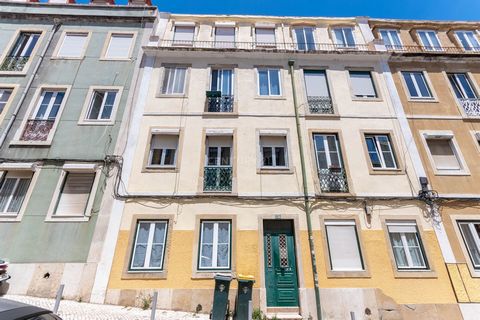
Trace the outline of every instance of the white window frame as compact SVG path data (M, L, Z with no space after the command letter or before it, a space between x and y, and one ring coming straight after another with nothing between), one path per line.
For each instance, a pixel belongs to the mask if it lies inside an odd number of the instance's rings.
M424 245L422 239L419 229L415 221L396 221L392 220L386 222L387 232L390 244L390 249L392 253L395 263L397 271L430 271L429 262L428 262L426 250ZM420 251L424 265L425 266L413 266L413 260L410 253L408 243L406 239L405 233L395 232L396 233L400 233L401 236L402 246L404 250L408 265L407 267L399 267L394 252L393 243L390 235L392 233L389 228L391 226L405 226L414 227L416 230L416 234L419 246Z
M390 134L386 133L364 133L364 139L368 156L370 163L371 168L374 170L394 170L398 169L398 163L394 148L393 147L393 143ZM394 163L394 167L387 167L385 161L382 149L381 149L379 140L377 139L381 136L387 138L390 151ZM377 155L380 161L381 167L374 167L370 157L370 153L368 149L367 138L373 138L375 145Z
M427 51L435 51L439 52L444 51L444 49L441 43L436 30L421 29L416 31L419 40L423 49ZM432 31L433 32L438 43L440 47L435 47L432 40L431 35ZM420 35L420 33L425 33L429 43L427 44L424 43ZM432 47L429 50L428 47Z
M462 49L467 52L476 52L480 51L480 42L475 31L471 30L456 30L454 33L457 40ZM464 34L468 33L472 33L477 42L477 46L474 46L471 42L471 40L467 37L465 37L466 40L471 48L470 50L464 47L462 43L458 34L460 33L464 33Z
M71 90L71 85L49 85L45 84L38 87L33 97L27 110L26 114L13 139L10 143L10 145L50 145L52 141L60 120ZM20 139L23 132L28 121L34 119L35 114L40 106L39 102L42 96L43 92L48 90L57 91L65 91L65 94L56 116L54 124L51 130L50 129L49 135L45 141L21 141Z
M471 175L467 165L465 160L461 152L458 144L452 131L436 131L426 130L424 131L420 131L420 135L426 152L435 175ZM432 156L427 142L428 139L446 139L450 140L450 144L455 155L460 165L460 169L438 169Z
M414 101L436 101L436 96L427 74L425 70L401 70L400 73L401 80L409 100ZM417 82L416 81L415 77L413 77L412 73L421 73L426 86L431 96L420 96L421 93ZM412 96L405 79L404 76L405 73L409 73L409 75L419 96Z
M177 163L180 141L180 132L177 130L173 131L169 131L153 130L150 134L150 141L148 151L147 168L157 169L161 169L163 168L168 169L172 168L172 169L177 167ZM152 144L153 139L155 135L160 136L173 136L177 137L177 147L175 150L173 165L167 165L163 164L165 161L165 151L167 148L160 149L163 150L160 164L152 164L153 151Z
M330 151L327 139L325 139L329 136L333 136L335 139L337 150L338 160L340 165L339 169L344 169L344 165L343 160L340 143L338 134L332 133L322 133L316 132L318 133L313 133L312 138L314 150L315 154L316 166L317 171L321 169L328 169L332 168L332 161L330 155ZM323 136L325 137L323 141L326 157L328 168L321 168L319 167L320 163L318 157L318 152L317 147L315 141L315 136Z
M78 30L72 29L70 30L65 30L63 31L52 56L52 59L56 59L75 60L81 59L85 57L85 54L90 41L91 35L91 31L85 30ZM84 45L81 51L78 56L64 56L60 55L60 52L64 44L66 37L70 34L78 35L79 34L86 35L86 37Z
M295 42L295 47L298 51L302 49L299 49L299 44L296 32L296 30L301 29L302 31L303 36L305 40L305 51L309 51L316 50L318 45L316 39L315 30L317 29L313 26L309 26L308 25L304 26L296 26L292 28L293 37ZM307 38L306 36L305 29L311 29L312 33L313 41L313 48L309 48L308 42L306 42Z
M475 96L476 97L472 99L478 99L478 96L477 89L469 72L447 72L446 74L449 85L452 87L450 80L450 76L452 75L455 79L456 84L458 85L458 89L462 92L463 96L467 96L465 89L459 80L459 75L465 75L467 82ZM457 99L454 88L452 88L454 98ZM464 99L469 99L467 98L461 98Z
M464 224L468 225L468 228L471 235L474 241L475 246L480 253L480 237L474 229L474 224L479 224L480 226L480 221L476 220L457 220L456 223L459 231L462 238L463 244L465 248L469 258L472 266L475 271L476 272L480 272L480 263L475 265L475 261L473 259L472 254L466 240L465 235L460 225Z
M52 197L45 221L48 222L87 222L90 218L92 209L96 196L100 179L102 167L99 165L92 163L65 163L62 169L56 188ZM88 201L83 216L56 216L55 213L65 180L69 173L94 173L95 177L91 189Z
M0 71L0 74L6 75L13 74L26 74L28 71L31 64L35 57L38 50L42 43L46 31L42 29L20 29L15 32L10 41L6 47L9 50L5 50L0 56L0 63L4 63L5 59L13 49L17 40L21 33L39 33L40 35L35 47L32 51L29 59L22 70L23 71Z
M276 170L289 169L290 165L289 153L288 149L289 147L287 134L265 134L260 132L259 136L260 156L260 162L259 167L263 170ZM284 147L283 145L284 151L285 166L276 166L276 157L275 148L280 146L270 146L272 145L262 143L262 137L267 137L282 138L286 141ZM266 148L270 148L272 152L272 166L264 166L264 159L263 150L264 146Z
M198 253L197 269L200 271L207 270L231 270L232 264L232 253L231 255L232 247L232 220L201 220L199 233L200 233ZM214 265L218 265L217 256L219 242L218 244L218 229L220 223L228 223L229 227L229 233L228 256L228 267L214 267ZM212 267L207 267L201 266L203 242L203 223L213 223L214 225L212 240Z
M137 33L136 31L110 31L107 35L104 45L100 59L101 60L111 60L124 61L131 60L136 41ZM111 39L111 38L115 36L116 35L132 35L132 38L128 54L124 57L108 57L107 54L110 45Z
M391 45L387 45L384 41L385 47L386 45L388 49L400 50L403 49L403 42L400 36L400 32L396 29L379 29L378 32L379 36L384 40L383 36L381 33L382 31L387 33L388 39L392 44ZM395 45L393 40L392 33L395 33L399 39L400 45Z
M15 96L17 86L14 87L10 85L6 85L0 84L0 97L3 96L4 92L6 91L10 91L10 93L9 97L5 102L3 109L0 109L0 119L3 118L3 117L8 110L11 103L14 98L14 94Z
M335 272L362 272L366 271L365 259L364 259L360 241L359 233L356 222L355 220L340 220L330 219L324 221L325 229L325 236L327 243L328 254L329 264L330 271ZM333 263L331 255L331 251L330 242L328 235L328 226L345 226L352 227L355 233L358 252L360 260L362 267L361 269L350 268L346 269L333 269Z
M189 78L190 67L185 65L165 65L161 68L163 69L162 81L160 82L159 93L160 96L172 96L183 97L187 95ZM175 69L174 75L173 86L175 86L175 80L177 76L177 72L176 69L185 69L185 74L183 86L183 92L181 93L168 93L169 91L169 86L167 83L167 87L166 92L163 92L163 89L165 81L170 82L168 77L168 80L167 78L167 74L169 78L172 74L172 72L167 73L167 69Z
M282 86L282 75L281 68L273 67L258 67L257 69L256 67L257 85L257 97L265 98L272 97L282 97L283 93ZM279 86L279 93L278 95L274 94L271 93L271 89L270 72L272 70L274 70L278 72ZM260 90L260 71L267 71L268 87L268 95L261 95Z
M355 28L352 26L340 26L336 27L332 27L331 32L332 38L336 48L341 49L346 49L357 48L357 43L355 37ZM349 45L345 33L346 28L350 30L352 34L352 38L354 42L353 45ZM337 42L337 38L335 32L335 30L341 30L342 32L342 37L344 41L345 45L342 44Z
M78 123L80 125L111 125L115 124L116 115L119 108L120 103L122 96L123 90L123 86L90 86L86 97ZM93 101L94 95L96 91L115 91L117 92L111 114L109 119L87 119L87 116L91 108ZM104 106L102 102L102 111Z
M169 228L169 220L137 220L136 225L136 229L131 256L130 262L129 266L128 271L132 272L139 271L164 271L164 266L166 250ZM149 267L152 251L154 234L155 232L155 227L157 223L161 223L165 225L165 231L163 241L163 248L161 262L161 267ZM146 253L144 263L144 267L133 267L133 264L136 250L139 231L140 225L142 223L149 223L149 233L148 235Z

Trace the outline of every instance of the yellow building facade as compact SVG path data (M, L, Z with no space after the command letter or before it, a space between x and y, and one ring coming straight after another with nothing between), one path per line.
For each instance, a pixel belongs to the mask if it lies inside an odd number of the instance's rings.
M253 306L277 318L318 318L316 296L318 288L322 319L467 319L469 310L463 310L457 302L478 302L478 284L455 215L468 222L475 213L469 199L459 210L455 202L446 199L433 201L431 187L441 196L463 194L473 198L477 192L474 183L477 166L474 160L480 150L475 143L474 124L461 113L449 88L443 62L416 62L424 56L405 57L392 51L379 32L379 26L399 26L402 41L410 32L403 22L388 22L356 18L331 19L317 18L179 15L160 14L156 29L144 51L142 67L116 191L117 199L107 238L112 242L103 267L110 268L105 302L134 306L158 291L158 307L177 310L211 312L215 273L254 275ZM423 146L422 133L435 130L454 131L469 173L445 176L436 174L429 163L444 157L430 159ZM437 94L435 101L411 101L402 90L402 70L414 70L425 68ZM236 282L232 280L231 303L235 300ZM458 58L463 69L476 66Z

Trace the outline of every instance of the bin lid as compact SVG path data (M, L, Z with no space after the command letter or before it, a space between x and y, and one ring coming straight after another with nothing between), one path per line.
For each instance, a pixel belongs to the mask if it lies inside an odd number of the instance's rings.
M253 275L244 275L240 274L237 276L237 280L240 281L251 281L255 282L255 279Z
M217 273L216 275L215 273L214 279L217 280L230 281L232 280L232 276L231 274L227 274Z

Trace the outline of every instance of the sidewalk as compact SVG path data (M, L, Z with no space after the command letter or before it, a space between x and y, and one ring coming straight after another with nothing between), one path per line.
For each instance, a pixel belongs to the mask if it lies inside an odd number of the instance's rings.
M62 300L60 304L58 315L64 320L150 320L150 310L143 310L139 308L127 307L108 305L100 305L66 300ZM161 310L157 310L155 320L204 320L210 318L205 314L195 314L183 312ZM52 310L54 305L54 299L39 298L35 297L11 295L5 295L4 298L34 305L47 309Z

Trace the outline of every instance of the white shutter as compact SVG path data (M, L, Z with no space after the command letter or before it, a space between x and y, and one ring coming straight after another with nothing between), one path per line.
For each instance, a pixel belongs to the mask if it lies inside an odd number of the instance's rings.
M373 84L372 77L370 72L350 72L351 83L353 88L353 92L355 96L360 96L360 97L364 96L375 97L376 95L375 90Z
M175 149L176 151L178 144L178 136L176 135L169 135L155 134L152 136L151 145L151 149Z
M174 41L193 41L195 27L193 26L176 26L175 28L174 37Z
M325 72L311 72L305 71L305 83L307 92L307 96L320 96L327 97L329 96L327 84L326 76Z
M66 33L61 46L59 50L57 55L60 57L81 57L84 48L87 40L88 34L84 33Z
M388 228L389 232L394 233L416 233L417 231L416 227L415 225L407 224L399 224L395 225L388 225Z
M235 28L231 27L216 27L215 34L215 41L222 42L234 42L235 40Z
M284 136L263 136L261 137L260 138L261 146L276 147L286 147L286 137Z
M262 45L275 44L275 29L273 28L257 28L255 29L256 39L256 43Z
M84 216L86 208L92 189L93 182L95 178L95 173L73 173L69 172L66 177L60 196L55 213L58 216Z
M130 50L132 43L133 38L133 34L112 34L110 40L105 56L108 58L128 58L130 55Z
M428 139L427 144L437 169L461 169L461 166L454 151L450 142L450 140L446 139Z
M355 227L354 225L326 225L327 230L328 242L332 271L342 271L363 270L362 262L359 249Z

